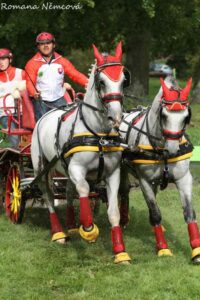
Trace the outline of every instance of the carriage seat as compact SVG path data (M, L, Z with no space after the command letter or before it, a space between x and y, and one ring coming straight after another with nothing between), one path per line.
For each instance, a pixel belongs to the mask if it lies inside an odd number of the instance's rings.
M67 89L65 87L65 83L64 86L64 92L65 90L64 97L65 101L66 99L67 104L70 104L74 102L76 95L76 94L73 88Z
M23 91L19 94L21 94L22 102L22 127L24 128L33 130L36 124L34 111L33 104L31 100L28 95L27 91Z

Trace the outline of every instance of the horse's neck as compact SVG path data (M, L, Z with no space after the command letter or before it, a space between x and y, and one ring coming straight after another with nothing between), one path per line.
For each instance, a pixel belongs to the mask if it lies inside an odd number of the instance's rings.
M90 98L88 98L83 102L90 105L94 107L99 109L100 111L93 110L93 109L88 107L85 105L82 106L82 111L83 117L87 124L89 128L96 132L108 132L110 131L110 127L108 125L108 121L107 119L101 111L103 111L103 106L101 105L101 101L98 96L98 94L94 91Z
M160 118L159 114L160 108L160 99L162 94L162 90L160 90L158 94L156 96L149 111L148 110L147 116L145 116L140 120L136 126L140 129L141 129L145 132L150 134L152 136L162 139L161 133L160 122ZM132 146L134 146L136 142L136 141L140 144L149 144L150 142L148 136L144 134L140 134L140 132L136 130L132 130L131 132L129 141L131 141ZM162 144L158 141L154 139L151 140L158 146L162 146ZM138 142L137 140L138 134L140 135L140 138ZM148 124L148 129L147 126L147 122Z
M153 102L148 114L146 123L144 128L146 132L149 128L149 134L157 138L162 139L162 136L160 124L160 101L162 94L162 89L160 89ZM160 141L156 141L154 138L153 141L155 144L156 145L162 146L162 144ZM148 129L147 127L147 123L148 121Z
M98 132L106 133L110 131L110 128L108 124L108 120L106 116L101 112L104 109L101 101L96 90L94 80L94 72L95 66L93 66L92 72L91 72L87 88L85 97L84 98L84 103L88 104L98 109L99 111L94 110L86 105L82 104L82 114L85 121L89 128L91 128L93 131Z

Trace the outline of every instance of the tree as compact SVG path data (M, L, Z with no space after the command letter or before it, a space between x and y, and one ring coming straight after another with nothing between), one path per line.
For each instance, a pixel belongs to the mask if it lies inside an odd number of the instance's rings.
M119 40L123 40L126 61L125 62L132 74L132 85L129 90L140 97L148 93L148 82L149 60L155 57L170 57L174 67L177 67L179 75L187 75L184 69L189 66L188 62L194 57L192 66L189 71L192 71L200 60L197 54L200 48L198 40L195 36L199 36L200 11L199 6L199 0L170 0L166 1L160 0L80 0L82 8L78 10L39 10L35 11L27 10L19 10L1 11L0 32L0 42L2 46L11 48L14 52L16 56L16 65L23 67L26 61L34 54L35 38L38 33L42 31L50 31L55 34L58 43L59 51L62 50L63 54L73 57L72 51L75 49L87 50L86 54L90 53L89 48L92 43L96 43L100 50L109 52L113 50L116 44ZM24 0L13 0L12 4L24 4ZM38 0L35 4L41 5L47 2L43 0ZM77 4L77 0L73 0L66 2L71 5ZM57 0L55 4L67 4L62 0Z

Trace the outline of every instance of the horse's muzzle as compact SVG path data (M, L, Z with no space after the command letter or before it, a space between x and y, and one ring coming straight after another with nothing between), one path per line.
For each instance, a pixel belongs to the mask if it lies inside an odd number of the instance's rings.
M110 116L107 118L111 121L112 127L116 129L119 128L121 121L121 117L115 118L113 118Z

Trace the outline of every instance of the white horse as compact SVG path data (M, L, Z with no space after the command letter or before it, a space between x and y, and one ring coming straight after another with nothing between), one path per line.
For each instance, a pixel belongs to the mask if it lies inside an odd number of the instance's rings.
M174 182L180 194L183 208L184 217L187 224L192 252L192 258L195 263L200 263L200 237L198 227L194 210L192 206L192 177L189 168L189 158L192 153L192 146L184 137L185 128L190 119L191 115L188 98L192 80L190 79L185 88L181 90L177 85L173 78L169 77L165 81L161 80L162 87L156 96L154 100L151 108L146 109L126 114L120 126L120 132L133 152L124 155L125 160L122 168L120 189L121 201L121 222L124 226L128 221L128 198L129 190L127 174L130 169L139 180L140 185L149 210L149 220L154 229L158 253L159 256L171 256L172 254L165 239L161 222L161 213L156 202L156 195L159 183L162 190L166 187L168 182Z
M122 52L121 42L116 46L115 56L105 55L100 54L97 48L93 45L95 57L97 62L93 67L90 76L84 100L63 117L63 111L60 109L56 109L44 115L38 122L33 133L31 149L31 154L35 175L36 176L51 162L54 157L59 156L53 169L66 176L68 174L75 187L80 199L80 225L79 232L82 238L90 242L95 241L99 234L98 227L94 224L89 201L89 185L87 180L105 179L106 180L108 201L108 217L112 227L111 231L114 255L115 254L115 263L130 261L130 257L126 252L122 236L122 232L119 225L120 217L117 197L120 179L120 165L122 149L119 145L119 138L116 130L121 122L122 112L123 86L127 84L127 80L126 72L121 64ZM50 172L46 172L42 177L39 187L43 193L43 197L48 207L50 214L52 237L52 241L65 242L67 236L64 232L53 206L53 197L51 189Z

